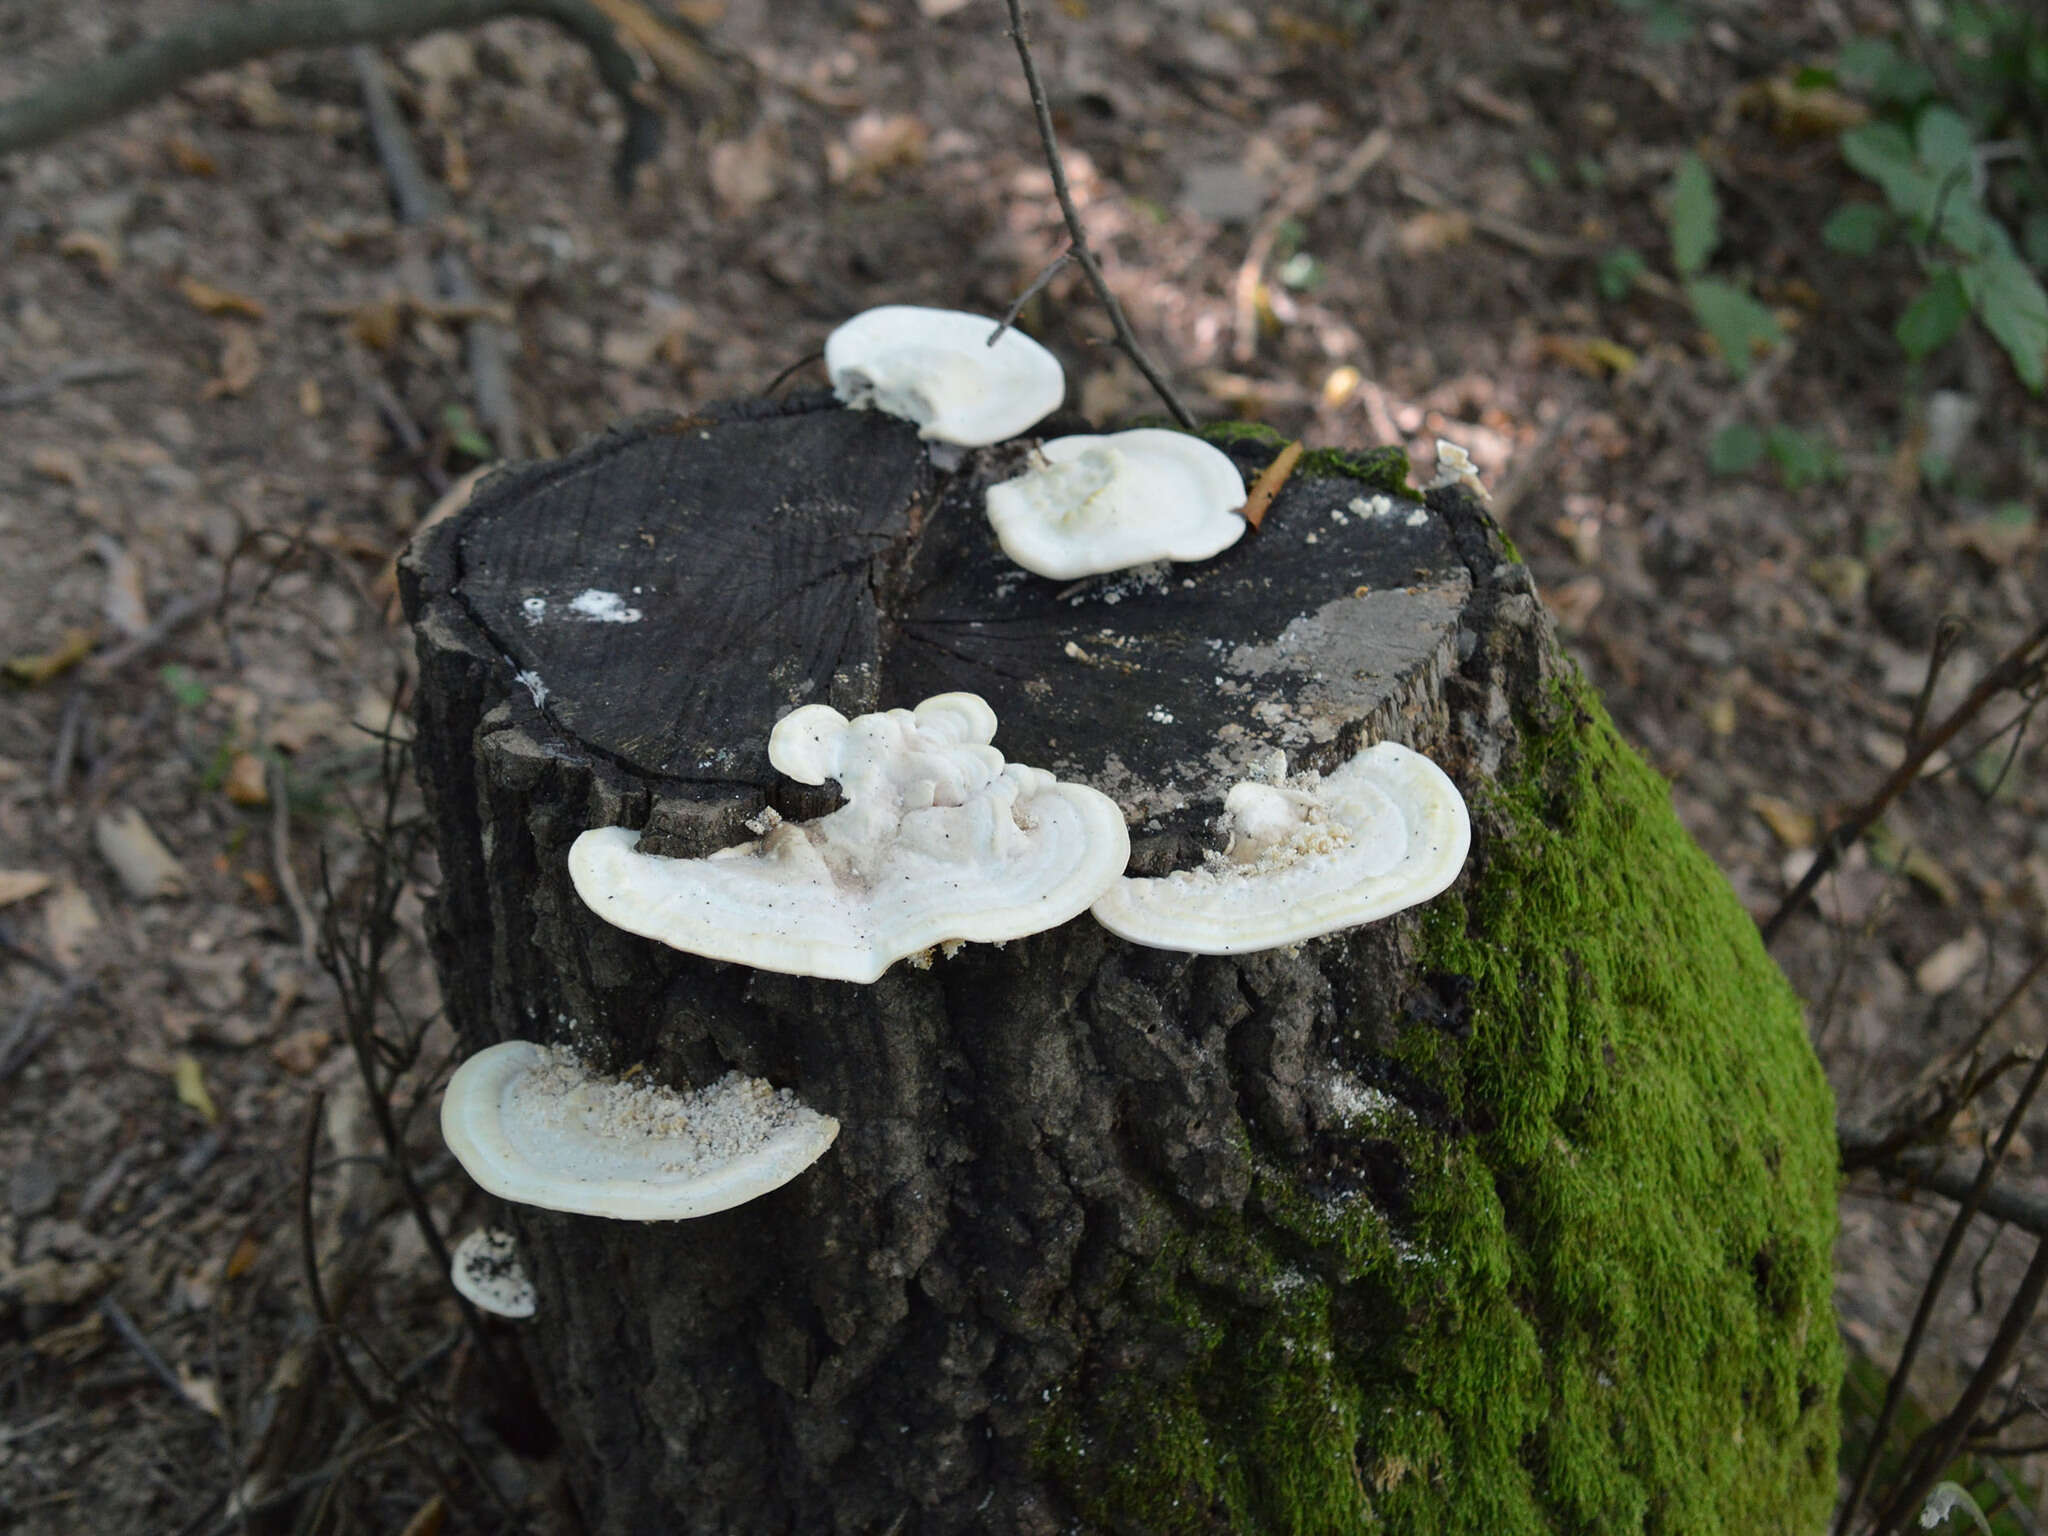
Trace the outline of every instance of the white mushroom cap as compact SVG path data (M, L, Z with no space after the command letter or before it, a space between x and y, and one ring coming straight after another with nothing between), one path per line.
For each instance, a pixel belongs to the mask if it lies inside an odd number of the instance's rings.
M839 399L852 408L877 410L918 423L923 439L973 447L995 443L1021 433L1060 406L1065 394L1064 373L1056 358L1038 343L1011 327L990 347L998 322L975 314L911 306L885 306L863 312L832 331L824 347L827 370Z
M1153 879L1122 878L1091 909L1105 928L1134 943L1189 953L1230 954L1274 948L1370 922L1436 896L1457 877L1469 849L1470 829L1465 804L1451 780L1429 759L1395 743L1383 742L1365 749L1328 776L1292 787L1246 782L1232 787L1224 802L1232 840L1202 868Z
M506 1200L561 1211L647 1222L702 1216L745 1203L782 1186L816 1161L836 1138L839 1122L810 1110L787 1091L735 1072L704 1089L681 1093L648 1083L592 1075L572 1054L519 1040L490 1047L462 1064L445 1090L441 1125L447 1145L478 1185Z
M569 869L579 896L606 922L685 951L783 973L870 983L894 961L950 941L1000 942L1043 931L1081 914L1122 873L1130 850L1122 813L1107 795L1005 759L992 745L996 716L978 695L955 693L851 720L825 705L802 706L777 724L768 743L771 764L802 783L839 782L846 803L815 822L774 824L761 838L700 859L673 859L635 852L636 832L615 827L585 831L570 848Z
M455 1289L481 1311L512 1319L529 1319L536 1313L536 1293L518 1257L515 1240L510 1233L494 1228L478 1228L463 1239L452 1254L450 1278Z
M987 491L987 515L1007 556L1038 575L1064 580L1165 560L1188 562L1209 558L1234 544L1250 526L1238 512L1247 499L1242 475L1226 453L1188 434L1159 429L1138 429L1104 436L1080 435L1049 440L1038 450L1034 469Z

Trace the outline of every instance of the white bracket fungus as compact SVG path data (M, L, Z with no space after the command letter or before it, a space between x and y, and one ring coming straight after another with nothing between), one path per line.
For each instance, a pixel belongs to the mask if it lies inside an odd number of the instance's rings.
M1457 877L1469 849L1470 829L1465 803L1450 779L1429 759L1395 743L1381 742L1362 751L1328 776L1287 784L1244 782L1233 786L1224 801L1231 842L1201 868L1152 879L1121 878L1091 909L1105 928L1134 943L1189 953L1232 954L1275 948L1376 920L1437 895Z
M852 408L877 410L918 423L922 439L970 447L993 444L1021 433L1059 407L1065 395L1064 373L1057 359L1040 344L1011 327L989 346L999 322L971 313L907 306L885 306L863 312L832 331L825 344L825 365L838 398Z
M568 1053L520 1040L489 1047L464 1063L451 1078L442 1104L442 1135L453 1153L477 1184L504 1199L547 1209L630 1220L659 1221L701 1216L746 1203L787 1183L823 1155L838 1133L838 1121L810 1110L787 1091L735 1072L695 1092L676 1092L651 1083L595 1076Z
M1237 513L1247 500L1242 476L1228 455L1195 437L1161 429L1137 429L1109 435L1079 435L1048 440L1034 454L1034 467L1021 476L989 488L986 512L1005 553L1021 567L1060 581L1166 560L1185 562L1207 559L1236 543L1250 525Z
M1080 914L1121 875L1130 849L1121 811L1106 795L1003 758L991 745L997 718L979 695L950 692L916 706L849 718L822 704L800 707L775 725L767 752L774 768L807 785L838 781L846 803L817 821L772 824L761 838L699 859L674 859L635 852L638 833L618 826L585 831L570 848L569 870L582 901L608 923L688 952L783 973L871 983L894 961L949 941L999 942L1046 930Z
M516 1320L534 1317L537 1305L535 1291L519 1259L513 1235L500 1229L480 1227L462 1240L452 1254L450 1278L455 1290L483 1312Z

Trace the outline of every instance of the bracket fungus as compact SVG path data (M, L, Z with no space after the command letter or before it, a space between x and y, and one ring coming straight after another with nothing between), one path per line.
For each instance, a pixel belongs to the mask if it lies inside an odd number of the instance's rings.
M884 306L863 312L832 331L824 347L827 370L838 398L851 408L876 410L915 422L923 439L969 447L985 446L1018 435L1058 408L1065 396L1065 376L1057 359L1040 344L1011 327L990 345L999 322L972 313L910 306Z
M1241 472L1223 451L1188 434L1162 429L1136 429L1109 435L1076 435L1049 440L1035 452L1033 469L988 489L987 516L1006 555L1037 575L1063 580L1167 560L1186 562L1207 559L1236 543L1250 525L1239 513L1247 499Z
M894 961L952 941L1000 942L1043 931L1079 915L1121 875L1130 851L1122 812L1105 794L1005 759L991 744L997 719L985 700L971 693L947 693L916 706L848 718L826 705L806 705L783 718L772 731L767 754L775 769L807 785L838 781L846 803L811 822L775 822L761 838L695 860L637 853L637 832L616 826L583 832L569 851L570 874L581 899L606 922L684 951L782 973L872 983Z
M519 1259L514 1236L500 1228L478 1228L460 1241L451 1258L450 1278L455 1290L481 1311L514 1320L530 1319L538 1309L535 1290Z
M1396 743L1382 742L1366 748L1329 775L1289 786L1281 757L1274 782L1233 785L1224 802L1230 843L1200 868L1157 878L1122 878L1091 909L1099 922L1130 942L1187 953L1232 954L1275 948L1370 922L1434 897L1457 877L1469 848L1470 828L1465 803L1449 777L1428 758Z
M735 1072L702 1089L681 1093L651 1083L602 1077L589 1072L570 1052L509 1040L472 1056L455 1072L444 1094L441 1129L451 1151L478 1185L506 1200L553 1210L630 1220L665 1221L706 1215L745 1203L784 1185L822 1156L838 1134L838 1121L807 1108L789 1092Z

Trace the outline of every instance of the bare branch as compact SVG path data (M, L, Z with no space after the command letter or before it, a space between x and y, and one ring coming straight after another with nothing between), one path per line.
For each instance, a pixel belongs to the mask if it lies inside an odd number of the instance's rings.
M1193 431L1195 420L1143 350L1089 247L1085 228L1071 194L1046 94L1030 48L1020 0L1006 0L1010 22L1010 35L1020 57L1052 183L1070 235L1072 258L1081 266L1112 323L1117 343L1148 381L1181 427Z
M523 15L551 21L584 45L600 78L625 112L627 130L615 157L614 175L622 194L630 190L633 173L659 147L660 118L639 99L640 72L603 15L584 0L283 0L263 6L222 6L111 57L85 67L0 106L0 154L36 148L128 112L198 76L281 51L407 39L438 30L470 27L502 16Z
M1762 926L1762 937L1768 946L1836 863L1915 780L1928 760L1944 747L1998 695L2028 687L2048 664L2048 623L2041 624L1994 665L1949 716L1909 746L1905 759L1866 801L1830 830L1807 872Z

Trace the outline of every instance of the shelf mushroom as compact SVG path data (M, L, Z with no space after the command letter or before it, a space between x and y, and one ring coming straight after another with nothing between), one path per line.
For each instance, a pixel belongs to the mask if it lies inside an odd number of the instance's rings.
M1048 440L1035 453L1032 470L988 489L987 516L1006 555L1037 575L1064 580L1166 560L1186 562L1208 559L1234 544L1250 526L1237 510L1245 505L1246 491L1240 471L1223 451L1188 434L1160 429L1137 429L1109 435L1077 435Z
M514 1320L530 1319L537 1312L536 1292L519 1259L514 1236L500 1228L478 1228L460 1241L451 1258L450 1278L455 1290L481 1311Z
M472 1056L454 1073L444 1093L441 1130L451 1151L478 1185L506 1200L553 1210L630 1220L666 1221L706 1215L745 1203L786 1184L822 1156L837 1135L839 1122L805 1107L793 1094L736 1072L692 1093L592 1074L573 1054L524 1041L507 1041Z
M1274 948L1370 922L1430 899L1451 884L1462 867L1470 842L1469 818L1456 786L1431 760L1393 742L1370 746L1327 776L1292 787L1285 782L1283 758L1275 782L1235 784L1224 800L1230 843L1201 868L1152 879L1121 878L1091 909L1099 922L1130 942L1187 953L1232 954Z
M1001 942L1049 929L1082 913L1121 875L1130 846L1121 811L1107 795L1005 759L991 744L997 717L977 694L948 693L905 708L848 718L823 704L800 707L775 725L767 752L774 768L805 784L840 783L846 803L814 822L777 822L759 839L698 859L675 859L635 852L638 833L618 826L585 831L571 847L568 866L578 895L604 921L687 952L789 974L871 983L894 961L952 941Z
M824 347L827 370L838 398L851 408L876 410L915 422L923 439L968 447L985 446L1020 434L1057 408L1065 397L1064 373L1057 359L1040 344L1011 327L990 345L999 322L971 313L910 306L885 306L863 312L832 331Z

